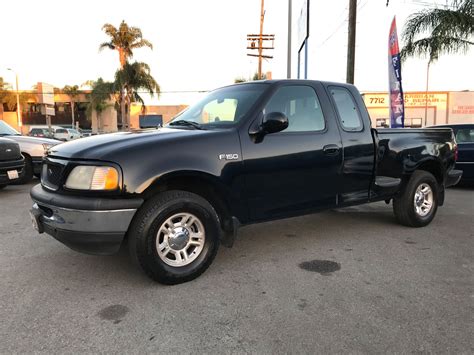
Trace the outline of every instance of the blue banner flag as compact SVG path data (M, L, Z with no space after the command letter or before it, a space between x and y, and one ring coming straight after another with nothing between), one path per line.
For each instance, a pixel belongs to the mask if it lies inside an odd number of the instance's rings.
M401 65L395 16L390 27L389 42L389 87L390 109L390 127L395 128L403 128L405 119L404 100L402 86Z

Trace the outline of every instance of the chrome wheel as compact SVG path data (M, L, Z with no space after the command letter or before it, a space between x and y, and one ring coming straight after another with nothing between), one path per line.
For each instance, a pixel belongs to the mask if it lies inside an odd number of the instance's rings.
M433 196L433 192L430 186L426 183L422 183L417 187L414 197L414 205L416 213L421 217L425 217L431 212L433 205L434 201Z
M203 249L205 241L205 230L201 221L195 215L188 213L178 213L167 219L161 226L157 234L156 241L156 248L160 259L168 265L175 267L181 267L192 263L201 253Z

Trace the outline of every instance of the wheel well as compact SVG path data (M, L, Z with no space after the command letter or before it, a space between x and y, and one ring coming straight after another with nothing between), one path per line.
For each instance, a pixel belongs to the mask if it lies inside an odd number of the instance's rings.
M150 198L163 191L176 190L181 190L197 194L207 200L215 209L219 217L222 228L227 231L232 229L232 218L226 192L224 187L206 177L191 175L193 176L186 175L184 176L174 176L164 177L155 182L142 193L145 200Z
M429 161L424 162L417 167L417 170L421 170L429 172L435 177L438 183L438 184L442 185L444 181L443 171L440 163L433 160L429 160Z

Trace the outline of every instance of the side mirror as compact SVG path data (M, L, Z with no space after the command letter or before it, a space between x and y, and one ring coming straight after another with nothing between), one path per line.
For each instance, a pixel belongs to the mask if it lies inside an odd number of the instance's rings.
M261 130L263 134L267 134L276 133L281 131L287 128L289 124L287 116L281 112L270 112L263 117L263 121L261 126Z
M263 116L263 121L260 125L256 124L250 129L249 133L255 143L259 143L263 141L263 137L267 134L276 133L281 131L287 128L289 124L287 116L281 112L271 112Z

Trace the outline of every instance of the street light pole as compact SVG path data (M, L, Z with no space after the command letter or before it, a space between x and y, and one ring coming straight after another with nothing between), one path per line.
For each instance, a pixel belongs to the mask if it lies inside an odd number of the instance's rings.
M427 126L428 108L428 99L429 81L429 75L431 59L428 62L427 66L426 77L426 81L425 100L425 105L424 120L424 124L425 128Z
M18 75L15 71L10 68L7 68L7 70L11 71L15 74L16 80L16 92L17 110L17 122L20 132L22 129L22 121L21 114L20 101L19 92Z

